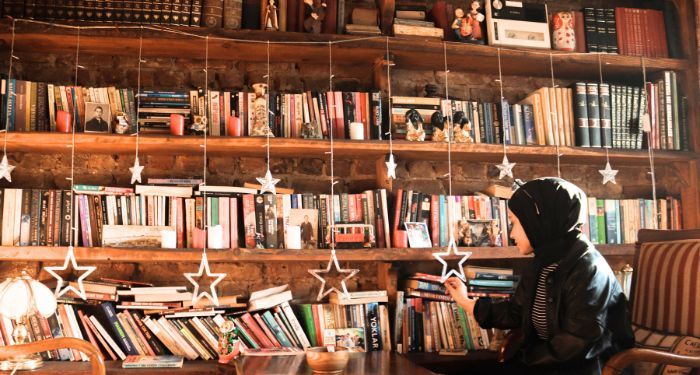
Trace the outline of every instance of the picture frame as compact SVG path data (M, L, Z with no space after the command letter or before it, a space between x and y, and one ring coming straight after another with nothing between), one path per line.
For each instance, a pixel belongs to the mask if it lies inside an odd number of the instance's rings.
M409 245L410 248L431 248L432 246L431 238L428 229L427 224L423 222L404 222L406 228Z
M112 127L112 117L110 105L105 103L85 102L85 116L83 128L86 133L111 133Z
M290 209L289 226L296 226L300 227L300 231L301 249L314 249L318 248L318 209Z

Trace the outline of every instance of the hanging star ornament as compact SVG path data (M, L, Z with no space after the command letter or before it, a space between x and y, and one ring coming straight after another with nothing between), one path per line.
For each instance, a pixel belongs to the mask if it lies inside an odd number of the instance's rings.
M130 172L132 173L131 180L131 184L133 184L138 181L140 184L141 182L141 174L144 168L145 167L140 165L138 157L136 157L134 162L134 166L129 168Z
M506 155L505 154L501 164L496 165L496 166L499 170L499 179L503 179L506 176L513 178L512 168L517 164L515 163L509 163L509 161Z
M259 177L255 179L262 185L260 189L260 193L262 194L266 192L273 193L271 194L276 194L276 190L275 186L281 179L273 178L271 172L268 167L268 169L264 177Z
M387 169L387 178L397 179L396 178L396 169L397 165L395 161L393 153L390 153L388 159L389 160L385 162Z
M610 163L608 162L607 161L605 169L599 171L603 177L603 181L602 184L604 185L608 183L608 182L612 182L613 184L617 184L616 183L615 177L618 172L618 170L616 170L612 169Z
M3 178L7 179L8 182L11 182L11 173L15 168L15 166L9 164L6 153L1 160L0 165L0 180Z
M219 306L219 302L216 290L216 285L226 277L226 273L211 273L207 257L205 252L203 252L198 272L196 273L185 273L183 274L190 282L194 287L192 298L192 304L196 305L199 300L205 297L209 299L215 306ZM195 276L198 280L202 278L206 275L207 277L216 279L209 285L210 292L205 291L201 292L199 291L200 287L199 282L194 280Z
M441 282L445 282L449 277L453 275L459 278L466 283L466 277L464 273L463 265L468 259L472 254L472 252L459 252L455 241L453 236L451 234L447 250L444 252L437 252L432 254L443 266L441 276ZM443 258L454 254L455 255L462 256L458 264L458 269L448 269L447 261Z
M57 279L57 283L55 291L55 296L60 297L69 291L72 291L80 297L81 299L86 300L86 294L83 282L85 278L93 272L97 268L94 266L78 266L74 253L73 247L69 245L67 254L63 266L45 267L44 268L47 272L55 278ZM56 271L64 271L68 269L69 263L73 270L80 271L85 271L77 278L78 290L68 283L67 282L65 288L63 287L64 281L63 277L59 275Z
M343 294L349 299L349 294L346 285L346 281L355 276L359 271L359 269L341 269L338 263L338 260L336 256L335 250L332 250L330 259L325 269L309 269L308 272L321 281L321 287L316 301L320 301L333 291L339 294ZM326 288L326 279L320 274L326 274L331 273L331 268L334 267L336 272L340 274L347 274L340 283L343 290L339 291L334 285L327 289Z

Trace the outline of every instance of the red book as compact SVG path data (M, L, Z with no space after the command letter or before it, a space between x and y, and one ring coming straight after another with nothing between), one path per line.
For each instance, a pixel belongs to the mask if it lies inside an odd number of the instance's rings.
M334 92L326 92L327 111L329 122L328 127L330 131L331 127L334 134L336 131L335 127L336 119L335 98ZM330 137L330 134L324 134L324 136Z
M260 315L256 313L256 314L253 315L254 318L275 347L279 348L283 347L281 345L275 336L270 330L266 323L265 323Z
M123 310L123 316L125 316L128 324L130 325L132 329L137 335L137 339L141 342L143 347L147 350L149 356L150 355L155 356L156 354L150 346L147 339L144 336L128 309Z
M83 315L81 319L100 343L102 348L104 348L105 352L114 360L118 360L117 356L116 356L111 348L102 336L98 331L92 322L87 316Z
M250 313L246 313L240 317L241 319L246 325L255 337L256 341L260 344L261 347L268 348L276 347L265 334L261 328L256 322Z
M65 308L65 305L59 304L57 308L57 316L63 331L65 337L76 337L73 332L72 327ZM80 352L76 349L70 349L72 354L72 361L80 361L81 357Z
M78 314L79 321L87 335L90 342L91 343L97 348L99 348L98 344L93 333L88 326L85 321L86 317L85 316L81 310L77 310ZM100 357L104 360L104 356L101 351L99 353Z
M396 202L394 219L393 226L393 246L399 248L404 248L408 246L407 234L405 230L397 228L400 222L401 210L403 204L402 200L403 190L401 188L397 190L396 197Z
M575 36L576 42L575 51L581 53L586 53L586 43L585 32L584 19L583 12L579 11L574 11L574 26ZM618 31L617 36L618 41L617 42L619 47L619 41L620 37Z
M238 208L238 198L232 197L230 200L230 211L229 209L230 217L230 248L239 248L238 227L238 214L237 216Z
M185 230L184 219L184 199L180 197L176 198L177 212L176 211L177 219L177 224L176 228L177 234L177 248L184 248L184 234Z
M245 242L245 248L255 248L255 234L256 228L255 211L254 194L247 194L243 196L243 207Z
M434 194L431 196L430 211L430 230L433 247L439 247L439 228L440 224L439 205L439 196Z
M317 339L317 343L322 346L323 340L323 332L321 331L320 320L320 319L317 308L318 305L314 304L315 305L311 305L311 309L314 321L314 325L316 333Z
M38 319L39 323L44 339L52 339L53 335L47 319L48 318L46 318L42 316L38 316ZM58 350L52 350L51 353L52 358L57 359L59 358ZM0 332L0 341L2 341L2 335Z
M443 0L437 0L429 12L429 18L435 23L435 27L442 28L444 31L444 39L450 41L455 40L454 35L451 28L451 23L452 19L447 16L446 2Z
M287 31L291 32L295 32L299 31L298 15L300 7L299 2L301 0L287 0L287 12L286 10L287 18Z
M335 91L334 94L335 95L334 100L335 106L336 120L334 130L334 139L345 139L345 130L343 108L343 99L342 92L338 91Z
M364 132L364 139L367 140L369 139L370 129L370 125L368 113L369 113L368 102L368 94L365 92L358 93L359 102L355 104L360 108L360 119L363 124Z

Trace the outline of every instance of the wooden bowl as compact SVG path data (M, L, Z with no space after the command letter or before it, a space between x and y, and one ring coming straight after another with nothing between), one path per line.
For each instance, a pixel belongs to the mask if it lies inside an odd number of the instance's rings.
M335 346L335 352L328 352L327 347L314 347L306 349L306 357L308 365L315 373L326 374L337 374L342 372L347 366L349 358L349 352L347 348Z

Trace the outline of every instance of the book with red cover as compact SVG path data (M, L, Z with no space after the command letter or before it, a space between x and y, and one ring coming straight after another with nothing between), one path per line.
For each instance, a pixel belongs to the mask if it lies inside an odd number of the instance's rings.
M253 317L272 343L274 347L282 347L282 346L270 329L267 324L263 321L262 317L258 313L254 313Z
M261 347L271 348L275 346L262 329L258 324L250 313L246 313L240 317L241 319L249 329L250 332L254 335L257 342L260 343Z
M399 227L399 223L401 222L401 215L403 203L403 189L399 188L396 193L395 206L395 211L393 225L393 236L392 241L394 247L401 248L408 247L407 232Z

